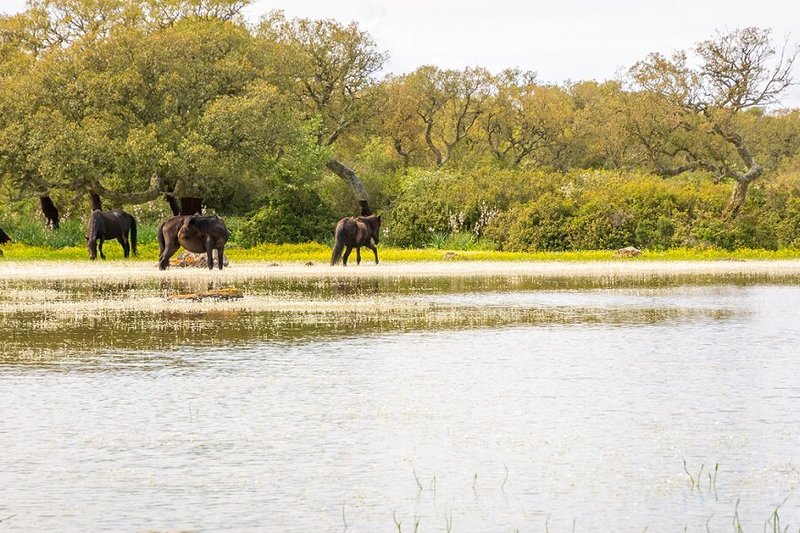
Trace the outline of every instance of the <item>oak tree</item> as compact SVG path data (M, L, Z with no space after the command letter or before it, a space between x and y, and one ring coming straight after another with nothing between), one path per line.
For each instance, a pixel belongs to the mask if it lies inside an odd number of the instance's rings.
M680 51L667 58L659 54L652 54L632 67L629 72L634 88L656 95L673 116L668 130L661 133L669 138L669 142L660 141L662 153L674 155L672 168L661 168L663 174L668 175L692 168L710 169L719 177L732 178L736 184L725 212L734 217L744 204L749 186L764 173L763 166L756 161L749 142L744 136L738 119L740 112L777 103L785 89L791 84L791 70L799 49L789 50L787 42L779 49L772 45L770 30L748 27L718 34L714 38L698 43L694 49L697 65L693 65L687 52ZM687 133L694 138L688 142L677 139ZM698 150L694 139L699 139L699 145L706 144L708 149ZM720 140L725 146L726 150L719 150Z

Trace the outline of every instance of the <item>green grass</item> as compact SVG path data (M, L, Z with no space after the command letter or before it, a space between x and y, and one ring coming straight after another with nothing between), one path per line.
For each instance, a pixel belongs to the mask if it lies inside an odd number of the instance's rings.
M510 252L471 250L447 250L431 248L417 249L404 249L379 246L379 258L384 262L457 261L557 261L568 262L591 261L696 261L800 259L800 250L782 250L776 251L743 249L734 251L715 249L677 249L655 252L646 251L634 258L617 257L615 251L541 252ZM329 262L331 251L329 246L317 243L300 244L267 244L246 249L233 246L226 252L230 261L303 262ZM10 261L74 260L79 261L88 260L88 253L85 247L70 246L59 248L12 243L0 247L4 254L1 260ZM158 258L158 245L152 242L139 245L139 255L132 260L156 262ZM123 260L122 249L116 241L110 241L103 246L108 260ZM362 262L373 262L373 252L362 248ZM352 253L350 261L355 263L355 257Z

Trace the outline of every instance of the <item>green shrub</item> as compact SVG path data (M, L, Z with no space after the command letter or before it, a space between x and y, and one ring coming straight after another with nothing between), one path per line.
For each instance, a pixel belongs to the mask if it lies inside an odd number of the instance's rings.
M258 210L254 214L234 228L237 243L247 247L265 243L284 244L284 243L321 242L334 232L336 217L311 188L294 188L271 199L268 204Z
M450 233L448 214L450 205L447 191L458 178L450 173L431 171L414 171L402 177L401 190L391 209L383 223L386 227L385 233L387 243L404 247L427 247L437 234L446 235Z
M572 249L572 243L568 231L567 222L573 215L576 206L572 201L553 192L547 192L534 201L513 208L495 217L485 230L486 237L500 244L502 249L512 251L559 251Z
M82 221L75 219L61 221L59 229L51 229L44 226L44 224L30 221L23 222L9 226L6 230L14 241L31 246L47 248L60 248L86 245L86 226Z
M650 175L637 173L622 174L602 171L579 171L564 173L541 170L530 171L495 169L468 172L411 170L403 178L403 185L390 210L390 243L400 246L427 246L442 247L449 235L470 234L475 241L482 239L502 249L518 251L544 251L614 249L630 245L655 250L685 246L728 245L733 242L750 243L761 230L746 235L742 226L731 239L730 232L711 231L694 225L700 220L722 220L724 207L730 194L730 184L715 184L706 178L695 176L667 180Z
M443 248L450 250L457 250L466 251L475 248L476 244L477 244L476 239L471 233L466 233L459 232L449 235L444 244Z

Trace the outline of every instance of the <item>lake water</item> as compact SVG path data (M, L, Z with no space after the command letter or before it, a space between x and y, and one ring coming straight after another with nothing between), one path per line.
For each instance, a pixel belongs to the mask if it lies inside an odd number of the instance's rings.
M797 338L800 286L775 284L631 286L608 288L426 282L354 285L312 282L303 287L250 285L247 298L301 302L288 309L266 304L234 304L163 311L154 300L164 286L87 288L86 284L5 285L4 295L31 300L24 306L7 302L0 319L6 335L0 357L0 531L454 531L728 531L797 530L800 526L800 352ZM71 305L128 293L153 305L83 313ZM55 317L35 307L37 298L52 302Z

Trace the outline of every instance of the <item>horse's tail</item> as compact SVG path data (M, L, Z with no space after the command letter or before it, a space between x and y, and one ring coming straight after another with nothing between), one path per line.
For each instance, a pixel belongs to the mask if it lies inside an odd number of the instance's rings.
M157 240L159 244L159 256L164 252L166 246L165 239L163 233L163 229L165 222L162 222L158 227L156 232Z
M131 215L129 215L131 224L130 233L130 242L132 253L137 256L137 226L136 219Z
M335 238L333 250L331 258L331 264L332 266L338 263L341 258L344 246L345 234L345 224L341 221L337 225L335 231Z

